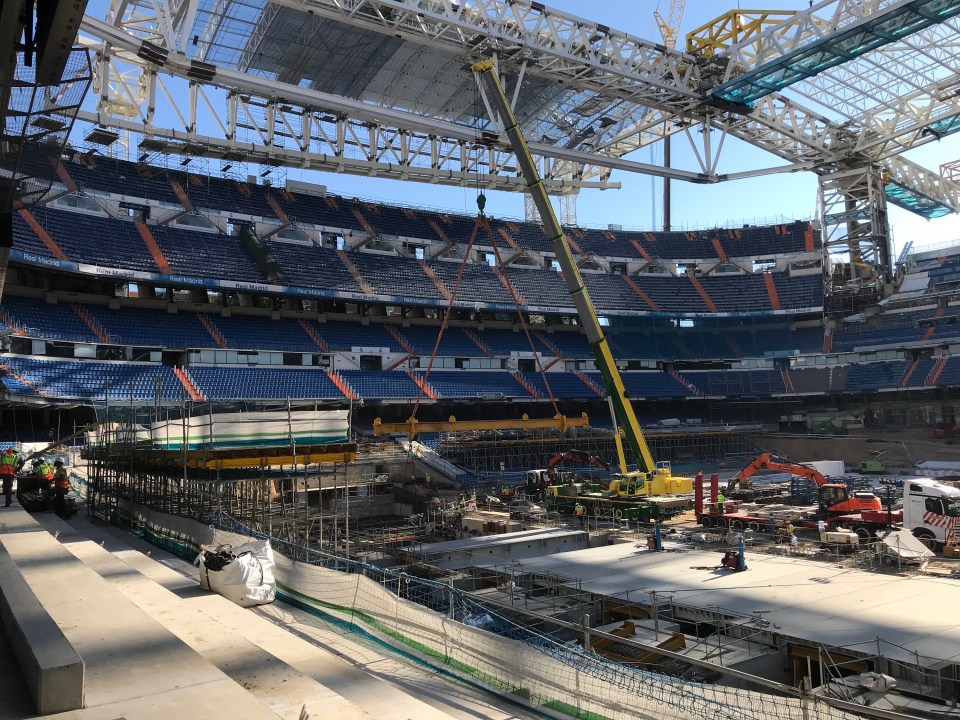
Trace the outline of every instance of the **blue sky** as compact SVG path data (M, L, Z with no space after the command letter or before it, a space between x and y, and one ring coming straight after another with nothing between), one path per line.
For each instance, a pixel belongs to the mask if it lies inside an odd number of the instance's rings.
M810 172L767 176L706 186L673 182L672 220L674 228L728 226L785 219L808 219L816 216L817 180ZM611 178L623 184L620 190L583 190L577 204L579 224L600 228L612 224L649 229L662 226L661 180L616 170ZM333 193L419 206L437 207L470 214L476 213L476 190L292 170L287 170L287 177L325 184ZM652 13L657 8L665 17L669 11L669 0L659 2L622 0L553 0L546 5L650 40L661 41ZM960 242L960 214L929 221L891 206L889 211L896 251L911 239L916 247ZM783 164L778 158L734 139L726 140L718 168L721 173ZM914 151L906 156L936 171L941 163L960 159L960 138L953 136ZM679 45L685 34L726 10L740 7L735 0L720 3L698 0L687 0ZM509 193L488 193L487 213L495 216L523 217L523 197ZM688 142L678 133L673 144L673 166L698 170ZM658 164L662 158L661 147L639 149L630 159ZM807 1L766 0L762 5L767 9L795 9L807 6ZM88 11L102 18L101 0L91 0Z

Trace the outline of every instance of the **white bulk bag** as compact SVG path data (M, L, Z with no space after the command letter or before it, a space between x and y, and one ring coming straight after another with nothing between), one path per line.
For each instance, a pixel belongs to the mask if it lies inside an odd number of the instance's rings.
M275 565L272 548L269 541L251 541L235 547L221 546L215 548L203 547L195 563L199 566L200 588L215 592L237 604L246 607L271 603L275 600L276 585L273 569Z

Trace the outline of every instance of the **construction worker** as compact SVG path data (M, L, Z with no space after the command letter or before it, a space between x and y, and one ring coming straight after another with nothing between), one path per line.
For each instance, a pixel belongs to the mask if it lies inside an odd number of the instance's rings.
M34 474L49 481L53 481L54 470L53 466L49 464L45 458L41 457L34 460Z
M33 478L36 482L36 486L44 500L44 510L50 510L50 493L52 489L53 481L53 467L45 460L41 457L33 459Z
M17 473L22 466L23 460L17 453L13 446L9 446L0 458L0 480L2 480L2 490L5 497L5 507L10 507L12 503L12 489L13 481Z
M717 503L722 506L725 502L726 499L722 491L719 491L717 497Z
M584 525L584 519L586 512L585 507L578 501L576 504L574 512L575 516L578 518L580 526L583 527Z
M55 469L53 475L54 491L55 495L54 504L55 512L60 516L64 518L67 514L66 495L69 489L69 480L67 471L64 467L63 461L58 459L54 462Z

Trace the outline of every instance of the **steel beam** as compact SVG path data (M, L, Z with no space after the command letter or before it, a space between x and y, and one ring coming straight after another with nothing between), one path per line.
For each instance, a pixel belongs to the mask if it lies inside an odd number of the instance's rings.
M589 427L589 418L584 412L579 418L557 415L551 418L531 419L525 414L518 420L488 420L458 421L452 415L447 421L433 422L422 422L413 418L401 423L383 423L379 417L375 419L373 425L373 436L390 435L406 435L411 439L421 433L483 431L487 430L526 430L549 429L563 432L572 427Z

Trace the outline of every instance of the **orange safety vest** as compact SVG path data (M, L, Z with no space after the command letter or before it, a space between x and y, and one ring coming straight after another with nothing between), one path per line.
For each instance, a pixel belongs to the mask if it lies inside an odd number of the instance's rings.
M44 463L36 467L35 476L41 478L48 481L52 480L54 476L53 469L49 464Z
M5 453L0 456L0 475L8 476L15 476L17 472L17 468L19 464L19 458L15 452L13 453Z
M63 468L58 468L54 474L55 487L62 489L69 489L69 481L67 471Z

